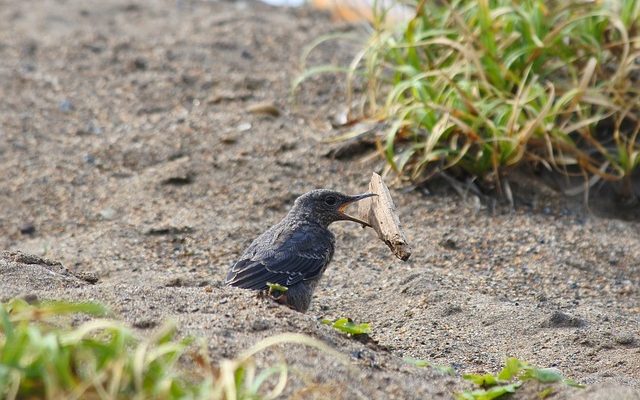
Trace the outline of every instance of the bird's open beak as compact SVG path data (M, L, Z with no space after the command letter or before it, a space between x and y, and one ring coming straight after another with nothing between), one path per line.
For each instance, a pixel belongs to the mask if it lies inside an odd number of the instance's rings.
M365 226L371 227L371 225L367 222L354 217L349 215L345 213L345 209L351 204L372 196L378 196L374 193L366 193L364 194L350 196L348 200L339 206L338 210L341 215L343 220L347 220L359 223Z

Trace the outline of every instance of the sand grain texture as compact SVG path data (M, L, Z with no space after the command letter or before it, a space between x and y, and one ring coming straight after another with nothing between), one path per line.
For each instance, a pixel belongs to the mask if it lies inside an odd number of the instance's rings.
M352 368L346 368L312 350L299 347L280 349L303 376L292 376L290 394L304 386L305 380L334 388L325 398L418 399L450 399L453 393L469 386L459 377L446 377L428 368L416 368L401 361L405 356L453 366L458 373L497 371L509 355L543 367L554 367L597 392L614 386L632 398L640 389L640 224L590 216L541 197L535 206L496 211L444 189L433 195L389 184L400 222L412 246L412 256L403 263L381 244L374 231L346 222L331 225L338 241L334 258L318 288L309 313L300 314L255 297L254 293L222 285L227 269L252 239L284 217L297 196L320 186L357 194L368 185L371 171L382 171L382 161L324 158L325 139L337 135L329 120L344 108L343 78L320 74L304 83L290 103L290 82L300 71L299 59L304 47L322 35L337 30L361 32L358 28L333 23L327 15L308 9L278 9L252 2L159 0L154 2L0 0L0 250L13 252L0 255L0 299L12 297L101 301L144 335L170 318L178 323L180 334L204 337L213 360L234 356L262 338L281 332L300 332L322 340L350 358ZM369 343L354 341L318 321L343 317L372 324ZM357 50L350 42L322 46L311 56L310 63L348 63ZM564 388L552 399L587 398L592 394ZM15 260L16 250L54 262ZM272 104L267 113L250 111L254 104ZM265 366L278 355L268 352L261 360Z

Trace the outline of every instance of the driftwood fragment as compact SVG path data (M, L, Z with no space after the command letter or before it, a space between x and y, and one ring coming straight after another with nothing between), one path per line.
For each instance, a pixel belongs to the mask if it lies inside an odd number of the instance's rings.
M411 254L411 249L401 227L391 195L381 176L374 172L369 184L369 191L378 195L359 202L358 214L360 219L368 222L377 233L379 238L387 244L387 245L398 258L404 261L408 260Z

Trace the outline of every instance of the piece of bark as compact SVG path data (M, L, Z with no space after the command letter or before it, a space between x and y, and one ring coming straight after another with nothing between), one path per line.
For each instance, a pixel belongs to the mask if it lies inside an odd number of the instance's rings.
M411 254L411 249L401 227L398 216L395 211L396 209L387 186L384 183L380 175L374 172L369 184L369 191L378 195L363 200L359 202L358 214L361 219L368 222L377 233L379 238L387 244L387 245L398 258L404 261L408 260Z

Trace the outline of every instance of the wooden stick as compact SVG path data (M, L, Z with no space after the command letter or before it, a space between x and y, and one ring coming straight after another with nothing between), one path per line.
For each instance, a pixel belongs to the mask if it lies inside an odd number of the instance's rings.
M374 172L369 184L369 191L378 195L361 201L360 200L358 211L359 217L370 224L373 229L377 232L379 238L387 244L387 245L398 258L404 261L408 260L411 254L411 249L403 232L397 215L395 211L396 209L387 186L384 183L380 175Z

